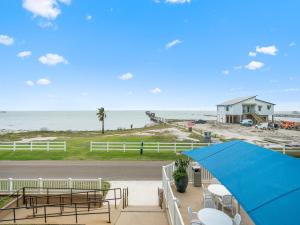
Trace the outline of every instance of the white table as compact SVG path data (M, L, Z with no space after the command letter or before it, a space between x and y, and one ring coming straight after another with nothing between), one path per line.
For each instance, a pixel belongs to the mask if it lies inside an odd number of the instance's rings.
M223 212L216 209L208 208L203 208L205 209L201 209L197 214L198 218L201 222L202 223L206 225L233 225L233 221L232 220L228 215Z
M231 193L227 190L225 186L220 184L212 184L208 186L208 191L212 193L212 194L217 196L222 197L226 195L231 195Z

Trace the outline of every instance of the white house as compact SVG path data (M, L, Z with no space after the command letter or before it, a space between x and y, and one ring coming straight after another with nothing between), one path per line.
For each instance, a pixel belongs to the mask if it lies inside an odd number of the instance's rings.
M250 96L246 97L241 97L226 101L217 105L217 121L223 123L239 123L243 119L248 119L246 118L253 119L257 123L273 120L274 110L274 103L269 102L257 99L256 96Z

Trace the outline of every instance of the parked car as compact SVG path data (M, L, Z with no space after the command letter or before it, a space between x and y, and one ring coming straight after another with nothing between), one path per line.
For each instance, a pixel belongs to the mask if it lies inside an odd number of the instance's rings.
M254 127L258 129L266 130L271 128L268 122L265 122L263 123L258 124Z
M254 124L253 121L254 120L248 119L244 119L239 123L243 126L252 126Z

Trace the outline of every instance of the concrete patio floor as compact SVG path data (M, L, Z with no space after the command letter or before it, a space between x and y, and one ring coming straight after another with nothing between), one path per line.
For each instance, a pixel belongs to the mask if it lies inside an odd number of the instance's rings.
M190 206L194 212L196 212L203 208L203 201L202 188L200 187L194 187L190 182L185 193L180 193L176 191L176 189L175 185L172 185L172 189L175 197L179 200L179 209L181 214L183 218L184 223L187 225L191 224L190 223L188 215L187 208ZM255 225L241 207L240 212L240 213L242 217L243 225ZM227 213L231 218L230 212L224 212ZM237 204L236 207L234 208L237 208Z

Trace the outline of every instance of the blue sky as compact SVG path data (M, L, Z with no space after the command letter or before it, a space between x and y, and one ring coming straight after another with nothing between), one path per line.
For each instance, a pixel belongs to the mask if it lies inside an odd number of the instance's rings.
M103 106L109 109L180 109L184 110L195 109L203 110L214 109L217 103L240 96L257 95L262 99L276 103L276 110L300 110L300 29L300 2L296 0L274 1L249 0L243 1L230 0L226 1L206 0L87 0L0 0L0 19L0 110L88 110Z

